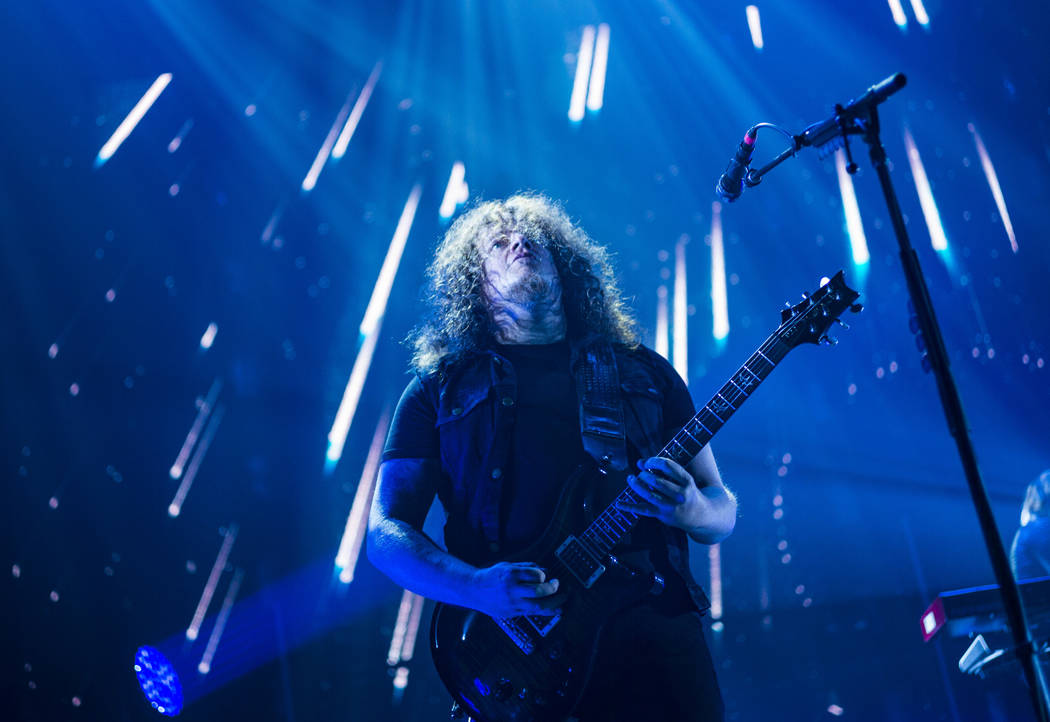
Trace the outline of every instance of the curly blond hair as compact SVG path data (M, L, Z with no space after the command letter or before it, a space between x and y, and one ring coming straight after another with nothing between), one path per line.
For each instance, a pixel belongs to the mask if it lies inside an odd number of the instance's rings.
M563 305L570 337L576 338L595 333L611 341L633 346L637 344L636 323L627 309L613 273L608 251L572 222L560 204L539 193L520 193L505 199L480 203L457 219L445 234L427 271L428 284L424 294L429 316L409 336L408 341L413 349L412 366L419 374L433 371L443 362L450 361L489 345L494 337L494 328L482 290L482 258L477 241L495 231L516 232L543 244L551 253L561 281Z

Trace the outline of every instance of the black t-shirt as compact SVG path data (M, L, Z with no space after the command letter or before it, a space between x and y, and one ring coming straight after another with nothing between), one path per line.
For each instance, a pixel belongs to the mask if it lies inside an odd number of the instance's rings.
M587 458L581 442L578 395L570 366L570 345L566 341L545 345L497 345L495 350L511 362L517 377L517 408L509 463L506 467L500 513L503 549L522 548L539 537L552 516L565 480ZM440 458L439 436L435 431L436 412L418 377L411 380L396 408L382 460L401 458ZM668 597L683 599L684 587L668 563L659 522L643 517L617 555L637 568L656 568L668 581ZM669 439L692 418L695 408L685 384L669 364L661 360L655 371L668 377L663 406L663 439ZM638 452L629 445L629 455L637 458Z

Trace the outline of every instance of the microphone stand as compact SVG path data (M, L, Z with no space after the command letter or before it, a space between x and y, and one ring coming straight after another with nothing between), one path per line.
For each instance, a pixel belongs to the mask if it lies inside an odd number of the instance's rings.
M748 186L757 185L765 174L804 147L813 146L826 148L843 142L849 160L848 171L852 174L858 170L849 153L848 135L858 135L869 146L870 156L880 183L898 243L901 261L912 305L926 349L923 358L923 368L933 372L950 433L954 438L997 583L999 587L1015 647L1014 651L1022 665L1036 718L1040 722L1050 722L1047 683L1037 660L1038 650L1033 642L1020 596L980 473L964 410L949 364L949 359L918 257L909 239L898 200L891 182L886 153L881 141L877 105L906 84L905 75L898 73L869 89L865 95L845 107L836 104L834 117L807 128L801 135L792 136L792 145L763 168L746 173L745 182Z

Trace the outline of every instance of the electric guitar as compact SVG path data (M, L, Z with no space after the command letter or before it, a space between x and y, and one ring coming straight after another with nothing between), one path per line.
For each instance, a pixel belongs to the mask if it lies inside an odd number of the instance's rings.
M559 593L568 593L565 603L552 614L494 618L478 611L439 603L433 615L430 633L431 651L439 675L463 713L477 722L532 722L565 720L577 704L588 681L599 636L606 621L616 613L663 587L657 574L640 573L619 562L610 552L632 529L639 515L619 509L615 501L596 516L586 509L590 474L605 473L624 488L616 500L636 503L640 500L626 482L627 471L594 468L577 471L566 483L552 520L539 540L509 561L533 561L560 580ZM847 286L841 271L796 305L783 310L781 325L658 454L686 466L791 350L804 343L833 343L826 332L845 310L860 311L859 294Z

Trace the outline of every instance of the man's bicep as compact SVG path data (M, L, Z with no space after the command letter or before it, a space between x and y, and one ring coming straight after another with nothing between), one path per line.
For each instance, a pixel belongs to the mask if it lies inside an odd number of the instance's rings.
M423 458L398 458L385 461L380 467L370 518L370 527L374 527L383 520L390 519L402 521L420 530L436 494L440 472L438 460Z

